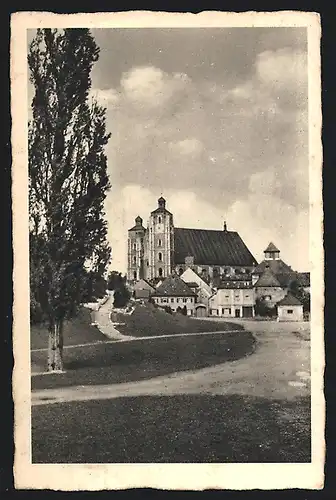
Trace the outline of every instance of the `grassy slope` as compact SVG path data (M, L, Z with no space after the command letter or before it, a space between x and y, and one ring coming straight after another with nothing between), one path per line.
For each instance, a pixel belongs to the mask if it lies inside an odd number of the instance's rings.
M138 336L145 336L164 335L184 333L190 333L235 330L243 330L243 326L237 324L226 322L220 322L196 319L177 314L171 315L160 309L155 307L150 303L145 305L137 305L133 314L129 316L120 314L118 315L118 319L126 325L118 326L118 330L125 335Z
M263 398L236 396L186 396L154 397L147 396L109 400L69 403L32 407L32 440L33 462L84 463L145 462L310 462L310 409L309 398L292 401L270 401Z
M108 384L140 380L180 371L199 369L228 361L238 359L249 354L253 351L255 343L254 337L248 332L243 331L234 333L219 333L211 335L201 336L174 337L149 340L140 340L127 342L106 344L73 349L65 349L64 354L65 367L68 373L44 376L40 375L32 377L32 389L40 389L76 385L85 385ZM32 356L32 362L40 365L45 357L45 352L34 352Z
M64 345L70 345L95 342L100 341L106 341L107 339L98 329L97 327L91 325L91 311L85 308L82 308L77 317L65 323L64 330ZM30 329L31 335L31 349L48 348L48 334L46 326L32 325Z

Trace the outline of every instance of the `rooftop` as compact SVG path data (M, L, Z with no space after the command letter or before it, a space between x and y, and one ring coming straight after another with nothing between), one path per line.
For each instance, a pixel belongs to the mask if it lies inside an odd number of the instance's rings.
M189 256L194 256L194 264L199 265L238 266L253 266L257 264L255 259L237 232L232 231L180 228L174 228L174 234L175 262L177 265L185 263L185 258Z
M266 269L255 284L254 286L257 287L281 287L281 285L279 281L275 275L274 275L270 269Z
M182 297L180 296L190 297L196 295L191 289L178 275L173 275L166 278L156 289L154 296L177 296Z
M265 252L280 252L280 250L275 246L273 242L270 242L268 246L264 251Z
M292 294L288 293L284 298L277 303L277 306L286 306L290 305L291 306L298 305L302 305L300 301L295 297Z

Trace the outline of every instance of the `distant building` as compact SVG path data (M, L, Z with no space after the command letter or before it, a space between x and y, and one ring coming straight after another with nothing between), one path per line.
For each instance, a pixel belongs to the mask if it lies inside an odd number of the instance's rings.
M273 307L284 298L290 289L291 285L295 281L307 291L310 290L310 273L299 273L295 271L280 258L280 250L271 242L264 252L265 257L263 261L256 266L252 273L252 282L255 292L255 298L264 300L269 307Z
M209 300L209 315L214 316L234 317L238 318L247 317L254 317L255 294L252 286L252 282L238 280L238 281L230 280L221 284Z
M279 301L277 305L278 321L303 321L303 306L299 300L291 294L289 292L283 299Z
M174 227L173 214L167 210L165 199L161 196L158 200L158 207L150 213L147 228L143 227L143 220L139 215L135 220L135 224L128 232L128 264L127 277L129 281L137 281L142 278L149 280L168 277L174 272L181 275L187 268L191 268L208 281L219 275L249 274L258 263L255 259L237 232L228 230L225 222L223 230L191 229Z
M209 298L213 295L213 290L207 281L200 275L190 268L187 268L181 275L181 279L196 293L197 297L197 301L195 305L195 315L200 317L204 316L208 316L208 312Z
M150 284L150 283L143 279L140 280L134 284L133 289L134 298L139 299L149 299L151 295L155 292L155 287Z
M169 306L175 313L180 307L182 310L186 306L187 315L192 316L194 315L197 296L195 292L177 275L172 275L168 277L159 285L151 296L155 303L161 307Z

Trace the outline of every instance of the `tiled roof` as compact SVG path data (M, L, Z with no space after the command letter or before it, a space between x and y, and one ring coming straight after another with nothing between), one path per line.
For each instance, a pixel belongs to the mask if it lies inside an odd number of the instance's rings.
M174 275L166 278L162 284L158 286L153 296L183 296L190 297L196 295L190 288L179 276Z
M246 282L238 281L236 282L224 282L220 283L217 287L219 289L253 289L252 282Z
M199 287L198 283L194 282L184 282L191 288L197 288Z
M254 286L257 287L281 287L280 283L274 274L268 269L266 269L255 284Z
M264 252L280 252L280 250L272 243L274 242L270 242L268 246L265 250Z
M291 306L298 305L302 305L300 301L295 297L292 294L288 293L284 298L277 303L277 306L286 306L290 305Z
M286 264L280 259L272 259L268 260L264 260L254 269L253 274L256 275L261 275L266 269L270 269L274 275L283 274L295 274L291 267Z
M257 264L255 259L237 232L216 230L174 228L174 236L175 264L184 264L187 256L194 256L194 264L203 265L234 266L252 266Z

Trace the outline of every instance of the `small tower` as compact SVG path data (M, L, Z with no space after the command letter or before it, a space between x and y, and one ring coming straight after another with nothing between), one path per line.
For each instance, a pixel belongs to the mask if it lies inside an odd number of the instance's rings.
M270 242L267 248L264 250L265 260L273 260L280 259L280 252L278 248L271 242Z
M147 279L151 279L159 277L166 277L170 275L173 267L174 237L173 216L166 208L166 200L161 196L158 200L158 206L155 210L151 212L148 224L147 234L146 249L145 276Z
M128 230L128 266L127 277L129 281L136 281L144 277L144 243L146 230L143 226L143 221L141 217L137 216L135 220L135 226Z

